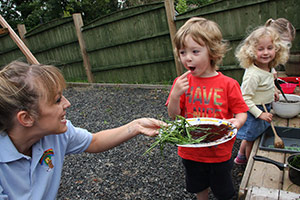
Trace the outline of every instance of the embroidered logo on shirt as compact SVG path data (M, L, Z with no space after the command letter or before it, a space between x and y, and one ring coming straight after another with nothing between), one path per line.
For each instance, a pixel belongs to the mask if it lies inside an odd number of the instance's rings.
M45 163L49 168L48 167L48 171L52 169L54 166L51 159L52 157L53 155L54 157L54 153L52 148L49 149L45 151L44 152L41 158L40 159L39 163L42 165Z

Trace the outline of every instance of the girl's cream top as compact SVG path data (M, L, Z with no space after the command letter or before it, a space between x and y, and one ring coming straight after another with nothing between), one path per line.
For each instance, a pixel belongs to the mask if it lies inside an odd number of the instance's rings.
M259 68L254 65L253 65L246 69L243 77L243 81L241 87L243 97L245 101L249 108L249 112L255 116L256 118L260 116L262 112L256 105L259 105L271 103L274 99L275 87L273 74L270 72L268 72Z

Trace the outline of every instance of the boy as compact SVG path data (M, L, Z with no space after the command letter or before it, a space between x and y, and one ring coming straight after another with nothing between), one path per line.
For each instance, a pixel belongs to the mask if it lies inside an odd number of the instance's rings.
M233 79L228 77L217 71L217 65L221 62L224 55L227 50L227 44L223 42L222 35L217 24L215 22L202 18L195 17L187 21L177 32L174 39L176 47L175 50L184 66L188 71L175 79L168 99L166 104L168 108L168 114L173 120L178 115L188 118L203 117L210 117L224 119L232 123L239 129L246 121L248 108L243 99L238 82ZM182 159L186 174L186 183L187 191L197 194L197 199L208 199L208 188L210 187L215 196L219 199L231 199L235 192L231 178L231 171L233 163L231 159L231 154L235 138L225 143L212 147L196 148L178 147L178 154Z

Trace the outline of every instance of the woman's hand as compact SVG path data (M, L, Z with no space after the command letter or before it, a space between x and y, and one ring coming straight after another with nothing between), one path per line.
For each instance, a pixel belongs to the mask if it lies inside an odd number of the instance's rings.
M87 149L86 148L86 152L95 153L102 152L112 148L119 145L124 142L138 135L139 134L143 134L149 136L156 136L159 132L159 128L166 125L166 123L162 122L162 121L151 118L142 118L134 120L127 124L116 128L104 130L93 134L93 137L91 143Z
M152 137L157 135L158 133L159 135L159 130L162 126L166 126L167 124L165 122L151 118L141 118L134 121L137 123L137 129L140 133L148 136L152 136Z

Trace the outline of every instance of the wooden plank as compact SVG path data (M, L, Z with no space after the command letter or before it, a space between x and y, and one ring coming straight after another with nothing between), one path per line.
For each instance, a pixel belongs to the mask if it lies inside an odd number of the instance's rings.
M259 161L254 161L253 168L251 172L251 176L249 178L248 186L256 186L268 188L273 189L281 189L282 187L282 183L283 171L279 170L275 165ZM266 157L274 160L280 162L284 162L284 154L279 152L266 151L258 149L257 154L258 155Z
M253 161L253 156L256 155L257 151L259 147L259 142L260 144L261 137L259 137L254 143L250 154L250 158L249 159L245 170L244 173L240 186L239 191L239 198L243 198L247 192L248 186L249 177L251 176L251 172L253 167L254 159Z
M288 168L284 170L283 188L281 188L285 191L291 192L300 193L300 186L297 185L291 182L288 176L289 172L288 173L289 169ZM288 123L289 127L293 127L298 128L300 127L300 117L299 115L296 117L288 120ZM285 163L287 163L287 161L288 157L292 154L288 154L288 152L285 156Z
M298 193L300 196L300 186L297 185L291 182L289 178L289 168L287 168L285 169L284 170L283 185L282 190L289 192L291 192ZM287 163L287 161L288 157L292 154L288 154L288 152L285 156L285 163Z
M290 127L299 128L300 126L300 115L298 115L298 116L288 120L288 126Z
M73 13L74 26L75 24L76 32L77 36L80 47L81 52L85 69L88 80L89 83L93 83L94 81L93 75L91 71L91 66L90 62L86 49L86 45L82 35L81 28L83 25L83 23L82 18L80 13L75 13L74 15Z
M251 187L251 189L249 193L247 193L245 200L278 200L279 196L279 190L275 189L271 189L262 187Z
M0 35L8 33L8 29L6 28L0 28Z
M25 37L26 31L27 33L25 25L23 24L18 24L17 27L21 40L27 45L26 42Z
M172 0L165 0L165 7L166 13L169 29L172 46L173 50L175 47L174 39L176 32L176 25L174 21L175 16L174 1ZM179 77L183 72L183 68L177 56L178 55L174 53L174 60L176 68L177 74Z
M288 126L288 120L283 118L281 118L275 114L273 114L275 113L271 111L271 112L273 115L273 122L275 126L280 126L284 127Z
M298 194L296 193L284 191L281 190L279 196L279 200L298 200L300 199L300 195L298 192Z
M11 37L26 57L28 61L32 64L39 64L39 62L37 60L30 51L24 43L18 36L10 26L0 14L0 23L3 28L7 28L9 32L10 37Z
M300 194L295 193L291 192L284 191L282 190L272 189L261 187L251 187L249 190L249 192L246 197L245 200L299 200L300 196Z

